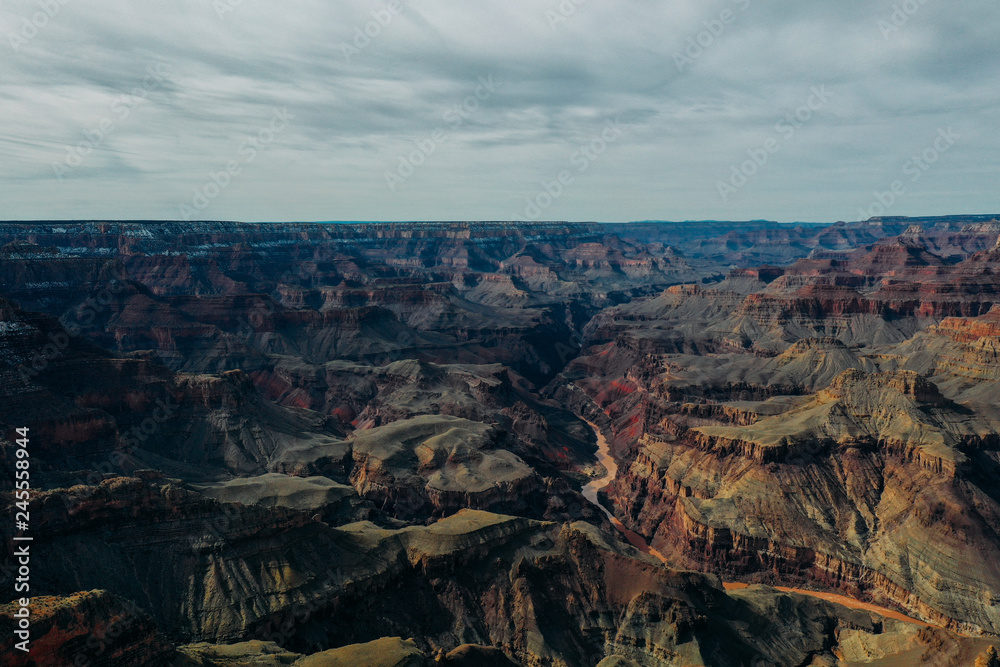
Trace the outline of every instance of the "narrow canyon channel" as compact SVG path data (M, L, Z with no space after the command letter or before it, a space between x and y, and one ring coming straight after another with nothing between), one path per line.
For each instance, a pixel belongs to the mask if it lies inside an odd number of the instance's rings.
M597 436L598 447L597 458L607 471L606 475L591 481L583 487L582 493L586 499L598 507L626 539L631 544L644 553L654 556L666 565L666 558L650 546L643 537L626 527L606 508L599 502L598 493L614 479L617 473L617 464L610 454L609 446L599 427L594 423L587 421ZM843 595L787 587L775 586L778 591L804 594L842 605L849 608L873 612L886 617L925 627L937 627L890 609L871 604ZM746 588L748 584L736 582L723 582L726 590L735 590Z

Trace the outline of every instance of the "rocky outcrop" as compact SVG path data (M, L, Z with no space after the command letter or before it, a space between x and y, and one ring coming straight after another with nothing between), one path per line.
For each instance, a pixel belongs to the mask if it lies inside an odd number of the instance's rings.
M189 644L178 647L177 656L172 667L242 667L246 665L253 665L263 667L281 667L295 664L305 656L284 649L274 642L253 640L231 644L218 645L205 642Z
M32 596L30 607L30 641L26 652L14 647L19 640L14 631L18 626L20 605L16 602L0 606L0 630L4 638L0 648L0 661L8 667L28 667L38 665L100 665L108 667L132 667L136 665L147 665L151 667L168 667L174 658L174 647L162 637L148 614L130 602L105 591L95 590L64 596Z
M832 446L879 446L896 455L942 474L954 477L968 460L961 450L968 445L985 445L995 439L997 434L988 422L968 413L941 395L936 385L913 371L900 371L870 374L852 369L839 374L828 387L817 393L813 399L783 413L762 419L747 427L707 426L693 429L693 437L705 450L736 451L760 461L800 457L805 452L817 452Z
M976 659L975 667L1000 667L1000 658L998 658L998 652L995 646L991 646Z
M992 419L997 418L989 408L1000 399L1000 307L994 307L988 314L974 318L946 318L938 325L926 328L893 352L900 365L928 376L956 400L982 407L981 412Z
M381 507L392 507L397 515L403 518L424 513L428 505L433 515L448 514L459 508L488 509L502 508L523 512L530 503L545 503L539 496L541 481L531 468L514 454L501 448L503 432L482 423L444 416L423 416L394 422L388 425L358 432L350 442L355 464L351 474L351 482L359 494Z
M225 503L237 503L267 507L282 507L305 512L332 525L338 525L372 517L371 505L362 501L352 487L321 476L303 477L274 473L269 474L246 478L238 478L196 487L206 497L215 499Z
M465 644L446 653L442 650L436 651L433 656L420 650L413 641L395 637L385 637L372 641L305 655L286 651L273 642L252 641L229 645L193 644L179 647L179 656L174 667L235 667L239 665L257 665L265 667L277 667L281 665L292 665L296 667L355 667L361 665L368 667L431 667L436 664L454 667L512 667L518 664L496 648Z

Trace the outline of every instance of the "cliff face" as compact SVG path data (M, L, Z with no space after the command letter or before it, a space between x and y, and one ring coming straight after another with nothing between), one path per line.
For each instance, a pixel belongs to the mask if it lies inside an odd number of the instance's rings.
M973 631L995 632L998 626L997 607L980 603L982 591L998 590L999 582L979 554L1000 548L993 536L998 507L978 473L971 472L970 457L981 466L983 441L965 430L968 423L943 417L931 427L926 420L935 414L910 386L902 405L888 396L876 405L837 398L837 386L827 396L775 416L763 416L750 426L699 426L674 439L642 435L627 468L620 472L609 493L632 528L652 538L652 545L678 567L707 569L731 578L773 582L794 581L816 582L885 604L895 604L942 624ZM934 584L943 577L950 582L945 589ZM914 406L907 415L905 401Z
M306 514L282 508L220 504L167 484L162 486L119 476L95 486L81 486L41 494L32 502L35 532L34 549L51 556L36 564L32 572L32 585L39 591L65 595L83 581L134 601L174 638L239 638L253 622L322 593L322 575L329 563L328 550L334 550L335 535ZM283 544L301 544L290 553L283 553Z
M946 318L938 325L927 328L902 345L897 353L903 366L926 375L958 400L982 407L982 411L988 414L992 412L989 408L1000 400L1000 375L997 364L1000 353L1000 306L996 306L985 315L974 318Z

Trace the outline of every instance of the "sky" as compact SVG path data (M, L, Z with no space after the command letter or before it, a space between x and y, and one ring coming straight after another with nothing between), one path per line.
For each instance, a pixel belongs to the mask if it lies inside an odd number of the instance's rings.
M878 215L933 215L1000 212L1000 9L994 0L841 0L830 2L739 0L516 0L463 2L210 0L10 0L0 5L0 219L138 219L267 221L550 220L586 221L705 220L851 221Z

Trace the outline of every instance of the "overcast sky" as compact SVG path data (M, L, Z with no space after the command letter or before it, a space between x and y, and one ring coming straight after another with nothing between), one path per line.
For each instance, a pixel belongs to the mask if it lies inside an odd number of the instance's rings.
M771 219L783 221L855 220L872 214L911 215L1000 212L1000 10L994 0L839 0L835 2L700 0L527 0L391 3L382 1L138 0L107 3L88 0L13 0L0 4L0 218L8 219L445 220L600 220Z

